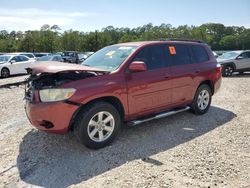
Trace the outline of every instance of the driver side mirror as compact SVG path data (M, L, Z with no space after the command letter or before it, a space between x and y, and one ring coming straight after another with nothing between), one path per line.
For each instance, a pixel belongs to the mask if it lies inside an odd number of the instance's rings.
M244 57L240 55L235 59L240 60L244 59Z
M12 64L16 62L15 60L11 60L10 63Z
M136 61L132 62L129 66L129 71L132 72L143 72L147 70L147 68L146 64L142 61Z

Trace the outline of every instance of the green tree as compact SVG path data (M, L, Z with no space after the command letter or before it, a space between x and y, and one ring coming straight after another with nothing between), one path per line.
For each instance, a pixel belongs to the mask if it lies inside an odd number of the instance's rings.
M220 43L219 43L222 49L225 50L236 50L238 47L238 41L237 36L230 35L223 37L220 41Z

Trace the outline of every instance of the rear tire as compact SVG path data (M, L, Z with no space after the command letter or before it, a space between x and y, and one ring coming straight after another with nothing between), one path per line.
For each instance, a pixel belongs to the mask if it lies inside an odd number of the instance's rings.
M1 77L4 78L8 78L10 76L10 72L8 68L2 68L1 73Z
M117 109L109 103L105 102L97 102L88 105L80 111L75 121L74 128L74 133L79 142L83 144L87 147L92 149L96 149L104 147L110 144L114 140L117 135L121 125L121 119Z
M232 76L234 71L234 67L231 65L227 65L223 68L222 72L222 76L227 77L231 77Z
M209 109L211 104L212 98L212 94L211 89L208 85L204 84L203 84L197 89L191 108L193 113L197 115L202 115L206 113Z

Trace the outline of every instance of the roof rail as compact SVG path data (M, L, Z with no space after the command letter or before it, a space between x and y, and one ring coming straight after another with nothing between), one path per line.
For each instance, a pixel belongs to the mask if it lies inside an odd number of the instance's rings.
M164 39L161 39L161 41L183 41L192 42L203 43L207 43L205 41L201 40L186 39L181 39L173 38L168 38Z

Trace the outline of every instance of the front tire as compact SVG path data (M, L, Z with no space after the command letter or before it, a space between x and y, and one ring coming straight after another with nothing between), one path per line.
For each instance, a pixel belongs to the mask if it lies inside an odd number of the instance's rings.
M211 89L208 85L204 84L200 86L199 87L196 92L193 102L191 107L194 114L201 115L205 114L209 109L211 104L212 98L212 94Z
M117 110L114 106L109 103L105 102L97 102L88 105L80 111L75 122L74 127L74 133L79 142L83 144L87 147L92 149L96 149L104 147L110 144L114 140L117 135L120 128L121 123L121 119L119 114Z
M222 75L225 77L231 77L233 74L234 70L233 66L229 65L227 65L223 68Z
M10 72L8 68L2 68L1 73L1 77L4 78L8 78L10 76Z

